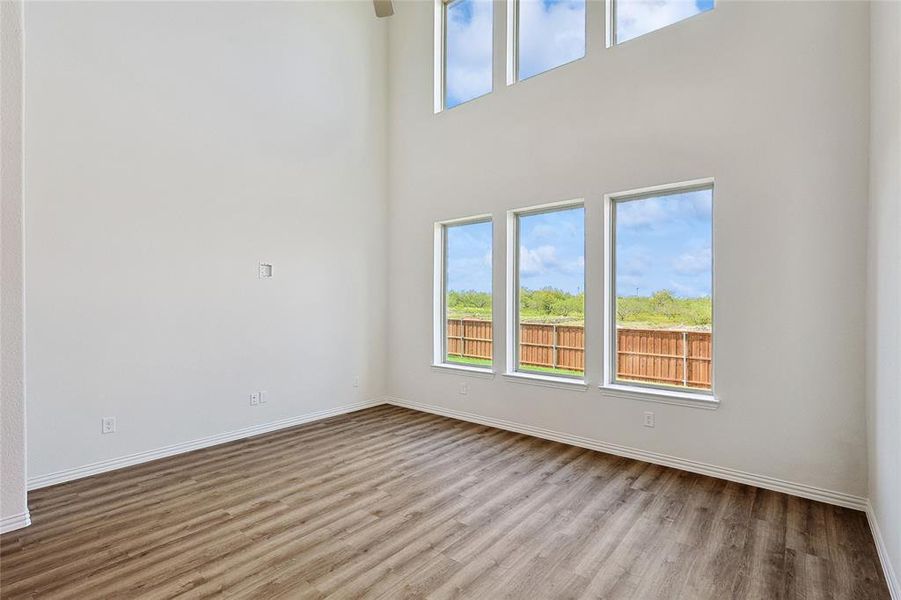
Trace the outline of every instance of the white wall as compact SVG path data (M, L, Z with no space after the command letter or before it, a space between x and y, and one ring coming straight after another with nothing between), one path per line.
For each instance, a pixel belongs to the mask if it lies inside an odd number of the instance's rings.
M884 545L885 555L893 566L895 593L901 594L898 577L901 572L901 390L901 319L898 314L901 303L901 204L901 2L879 1L871 4L870 189L868 287L867 393L869 457L869 495Z
M27 525L25 439L25 414L24 391L22 209L22 3L0 1L0 175L0 243L2 247L0 266L0 392L0 524L0 532Z
M403 399L755 473L860 497L867 491L864 392L868 107L868 9L865 3L722 2L711 12L608 50L604 47L603 4L590 3L588 58L507 88L503 81L504 3L495 3L495 88L492 94L441 114L432 114L432 3L402 3L391 23L389 58L390 104L389 318L390 390ZM588 380L597 385L601 379L602 194L613 191L715 176L716 372L720 409L711 411L605 396L593 385L586 393L494 380L471 379L469 395L457 394L460 377L432 371L432 223L437 220L489 212L495 217L495 339L503 340L504 210L583 196L587 203L588 260ZM656 429L642 427L644 410L657 412ZM495 366L504 365L503 344L495 344Z
M242 3L34 2L26 6L25 163L25 241L29 475L33 477L260 424L379 397L385 392L386 166L386 25L374 18L369 2ZM255 390L268 390L269 404L251 408L248 395ZM101 436L101 417L117 417L118 433ZM274 263L274 279L257 279L258 261Z

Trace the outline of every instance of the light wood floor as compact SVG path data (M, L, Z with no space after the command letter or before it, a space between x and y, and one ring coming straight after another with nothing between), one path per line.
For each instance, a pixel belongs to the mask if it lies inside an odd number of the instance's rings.
M3 598L194 598L222 596L240 598L605 598L666 599L889 598L864 514L777 493L395 407L383 406L33 492L29 498L34 526L0 537L0 588Z

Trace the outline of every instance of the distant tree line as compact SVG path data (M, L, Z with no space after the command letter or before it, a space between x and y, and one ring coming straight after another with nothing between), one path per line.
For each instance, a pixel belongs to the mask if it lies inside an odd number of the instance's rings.
M678 326L709 327L712 321L712 305L710 297L680 298L665 288L648 296L618 296L616 304L617 323L658 327ZM584 292L574 294L550 287L532 290L524 287L520 289L520 314L522 318L543 321L584 321ZM448 316L452 318L491 318L491 295L487 292L469 291L448 291Z

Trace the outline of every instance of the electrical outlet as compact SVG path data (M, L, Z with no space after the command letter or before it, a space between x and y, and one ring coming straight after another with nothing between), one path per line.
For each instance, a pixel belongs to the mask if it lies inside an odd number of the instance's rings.
M107 417L102 419L102 426L101 433L104 434L115 433L117 429L116 417Z
M466 382L462 382L461 384L460 382L459 393L461 395L468 395L469 388L469 384Z
M644 421L643 423L645 427L649 427L651 428L655 427L655 413L649 411L644 413Z
M250 395L250 404L255 406L260 404L260 393L258 392L252 392Z
M268 402L268 392L264 391L260 391L259 394L259 402L260 404L264 404Z
M359 376L355 376L353 379L353 387L358 388L360 385L360 378Z

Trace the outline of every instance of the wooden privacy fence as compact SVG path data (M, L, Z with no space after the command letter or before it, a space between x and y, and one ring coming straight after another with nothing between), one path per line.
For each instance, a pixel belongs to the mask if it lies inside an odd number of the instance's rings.
M492 321L469 319L447 319L447 355L490 360L492 356Z
M707 389L711 388L711 332L623 328L617 328L617 378L652 383ZM580 372L584 370L584 326L531 323L522 323L520 327L520 361L521 365L571 370ZM453 356L491 360L493 347L491 321L472 319L447 319L447 354Z
M520 364L524 365L544 367L577 371L584 371L584 327L579 326L548 324L530 324L522 323L520 327L520 348L519 352Z
M623 379L704 389L711 389L711 332L635 329L617 328L617 377Z

